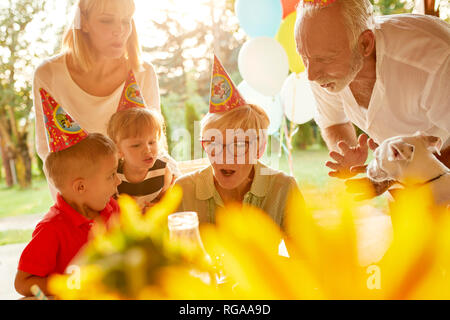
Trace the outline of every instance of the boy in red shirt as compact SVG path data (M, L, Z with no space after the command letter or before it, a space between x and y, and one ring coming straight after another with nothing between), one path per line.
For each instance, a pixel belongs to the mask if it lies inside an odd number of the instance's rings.
M116 147L110 139L100 133L95 133L87 135L69 147L59 151L49 153L45 161L45 169L47 176L59 192L56 203L34 229L32 239L22 253L19 263L15 281L15 287L17 292L25 296L31 296L30 287L36 283L44 293L48 295L47 280L50 275L56 273L63 273L70 262L87 241L89 232L94 221L101 220L105 223L111 215L119 209L117 203L112 197L117 191L117 187L121 182L116 173L118 161Z

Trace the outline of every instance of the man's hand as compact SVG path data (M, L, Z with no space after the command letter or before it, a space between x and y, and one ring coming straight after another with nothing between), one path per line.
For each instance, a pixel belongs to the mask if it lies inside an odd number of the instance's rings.
M330 152L329 156L337 162L328 161L325 165L334 171L329 171L329 176L343 179L347 179L352 177L359 173L364 172L366 167L364 164L367 159L369 146L373 151L378 146L373 139L368 139L367 134L361 134L358 138L358 144L354 147L350 147L345 141L340 141L337 145L341 152L340 153L335 151Z

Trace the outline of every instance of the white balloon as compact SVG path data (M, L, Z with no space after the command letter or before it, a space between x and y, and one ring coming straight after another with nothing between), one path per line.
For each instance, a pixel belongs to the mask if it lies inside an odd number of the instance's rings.
M316 107L316 102L305 72L299 74L291 73L284 83L280 93L281 98L284 111L284 113L289 120L297 124L302 124L311 120L314 115Z
M279 95L273 96L265 96L260 93L252 88L244 79L237 87L240 93L247 103L255 104L263 108L266 112L270 120L270 124L268 130L268 134L270 135L276 132L280 128L282 120L283 114L283 110L281 102L281 99Z
M284 49L279 42L273 38L265 37L258 37L249 40L243 45L239 53L238 60L238 67L241 75L246 82L253 88L262 94L272 96L280 92L283 83L288 75L289 69L288 57Z

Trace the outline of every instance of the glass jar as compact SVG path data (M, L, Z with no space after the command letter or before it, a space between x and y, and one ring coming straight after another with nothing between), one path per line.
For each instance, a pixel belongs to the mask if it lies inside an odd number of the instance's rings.
M168 227L170 240L176 242L191 253L193 257L202 258L211 264L211 260L205 249L200 236L198 216L196 212L178 212L168 216ZM192 275L201 279L205 284L211 284L215 281L215 277L208 272L204 272L196 269L191 270Z

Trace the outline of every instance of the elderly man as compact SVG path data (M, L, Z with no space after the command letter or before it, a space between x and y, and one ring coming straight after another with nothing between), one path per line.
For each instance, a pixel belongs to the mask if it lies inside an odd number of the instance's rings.
M446 22L434 17L409 14L373 17L370 0L304 0L299 5L295 30L298 52L302 56L317 103L317 114L315 118L335 162L330 161L325 164L332 169L330 176L348 178L360 172L368 154L368 144L373 150L377 143L396 135L412 134L419 130L441 138L443 142L440 159L446 166L450 167L450 29ZM372 137L368 142L366 134L357 138L352 122ZM386 189L386 185L378 187L379 194Z

